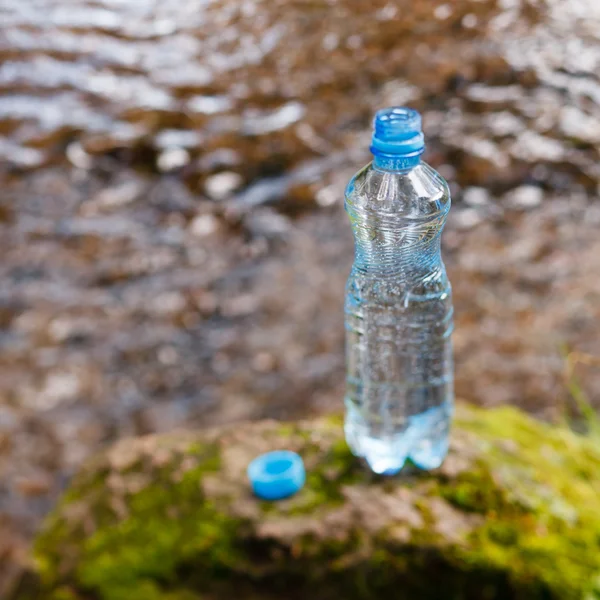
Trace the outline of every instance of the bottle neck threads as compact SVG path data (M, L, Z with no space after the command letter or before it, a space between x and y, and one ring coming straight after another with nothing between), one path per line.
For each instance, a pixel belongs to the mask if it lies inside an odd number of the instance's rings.
M425 148L420 114L415 110L404 107L392 107L378 111L375 116L373 127L373 135L370 149L374 156L374 167L387 170L400 170L409 169L419 164L421 155Z

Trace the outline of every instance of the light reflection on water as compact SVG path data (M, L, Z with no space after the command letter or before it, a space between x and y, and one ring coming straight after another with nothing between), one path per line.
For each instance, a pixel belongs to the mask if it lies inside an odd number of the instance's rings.
M244 137L274 135L288 163L311 156L313 149L296 125L307 126L339 150L351 143L347 133L367 127L372 108L401 99L410 88L411 101L419 107L459 110L458 131L467 134L465 152L480 155L478 142L468 141L469 134L485 138L501 138L478 113L504 111L527 128L563 143L565 135L593 143L598 142L598 130L585 125L600 115L600 10L595 0L565 1L548 0L537 8L510 1L448 4L443 12L435 2L420 1L418 11L394 11L382 0L374 4L356 0L326 4L287 1L284 9L264 0L248 0L226 3L202 0L179 2L84 0L69 6L58 0L40 0L24 3L2 0L0 34L0 131L6 138L0 146L0 156L13 164L31 167L64 158L66 146L76 138L92 154L109 152L122 147L142 147L159 153L157 139L164 130L196 130L203 134L195 145L185 144L192 162L208 152L243 144ZM244 153L245 163L267 160L260 151ZM455 79L460 85L436 100L434 96ZM498 170L507 168L506 151L504 158L491 158ZM502 154L508 144L490 149L493 154ZM559 112L564 104L571 106L569 114ZM512 159L524 160L518 148ZM561 162L560 156L539 158Z

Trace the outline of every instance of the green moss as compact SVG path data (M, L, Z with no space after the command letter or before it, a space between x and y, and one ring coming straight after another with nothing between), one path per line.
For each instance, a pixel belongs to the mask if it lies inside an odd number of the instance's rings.
M235 437L205 444L200 433L197 441L181 449L168 443L142 453L120 470L101 460L79 476L39 537L36 552L46 600L199 600L208 594L212 598L298 597L364 599L393 595L396 600L437 600L441 588L451 600L589 600L600 597L600 448L591 441L532 420L515 409L483 410L462 408L457 415L452 452L444 468L435 473L385 480L368 474L351 454L342 438L339 418L300 424L273 425L260 430L265 444L280 448L293 439L308 466L307 484L299 495L280 503L261 503L249 494L243 474L244 455L250 460L256 450L252 425ZM242 463L221 464L225 455L238 461ZM217 492L208 485L207 475L217 482ZM145 485L134 484L142 474ZM158 460L165 448L170 454Z
M321 444L312 440L310 431L304 431L305 443L301 453L306 463L311 466L307 469L306 482L301 494L291 499L285 509L287 516L297 516L310 514L316 510L338 506L344 502L343 487L368 479L368 475L352 455L344 439L338 439L330 445L324 448ZM269 502L260 502L261 508L264 515L272 515L281 512L281 507L277 504ZM293 434L298 435L297 427Z
M311 502L297 507L297 513L306 513L320 506L334 506L343 502L342 490L343 486L352 484L364 478L365 474L353 456L344 440L340 439L325 450L317 444L308 445L304 453L307 456L314 455L318 458L317 467L307 472L306 491L313 496Z
M471 535L468 551L458 553L465 562L506 571L515 583L532 582L529 591L532 598L583 598L588 589L591 576L600 571L600 514L598 510L600 495L600 450L592 441L576 436L565 430L537 423L511 407L489 412L472 410L467 420L458 420L458 426L475 433L486 442L486 449L476 469L450 484L440 486L441 494L465 509L474 509L486 515L486 522ZM477 490L479 477L481 491Z
M217 571L236 559L235 536L240 523L218 511L214 505L203 498L202 477L208 473L219 471L220 461L217 447L198 444L188 449L188 455L201 459L200 465L182 474L178 481L173 482L173 473L181 464L181 456L177 455L152 472L152 484L142 490L127 497L127 518L120 518L118 508L112 508L106 499L107 490L99 495L96 480L84 481L76 494L76 487L64 498L62 515L50 520L48 527L37 542L37 554L42 579L46 587L51 588L60 583L60 574L65 566L64 552L77 543L80 556L74 571L79 588L93 591L98 597L113 600L164 600L165 590L177 582L179 569L188 562L197 561L207 569ZM81 528L69 528L68 507L83 501L87 504L88 518L94 521L95 529L89 537ZM178 592L172 598L199 598L190 592ZM73 593L60 586L55 600L62 600L63 595Z
M463 511L487 514L492 511L501 510L507 506L506 491L495 484L486 465L476 465L472 471L451 482L442 482L439 486L438 491L439 495Z

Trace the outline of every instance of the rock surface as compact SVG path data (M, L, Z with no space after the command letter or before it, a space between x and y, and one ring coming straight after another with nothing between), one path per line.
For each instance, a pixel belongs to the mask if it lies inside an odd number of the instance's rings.
M342 439L340 421L334 417L288 424L269 421L217 430L160 435L123 441L91 462L81 471L46 525L36 544L37 571L12 596L17 599L72 600L191 600L227 598L361 598L430 599L437 598L470 599L588 600L600 593L600 448L595 441L539 423L513 408L491 409L459 408L450 455L441 469L431 474L416 473L395 479L381 479L367 473L349 453ZM244 473L248 462L260 452L285 447L302 453L308 470L307 486L295 497L278 503L264 503L251 496Z

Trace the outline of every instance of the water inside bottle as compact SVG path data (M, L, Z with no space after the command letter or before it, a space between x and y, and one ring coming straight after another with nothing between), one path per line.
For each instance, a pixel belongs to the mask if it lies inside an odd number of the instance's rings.
M374 162L361 170L349 183L346 194L346 205L355 238L355 261L347 283L345 309L347 376L345 435L354 455L363 457L375 473L390 474L398 472L409 459L422 470L439 467L448 450L450 425L453 411L453 371L451 337L453 322L451 289L441 256L440 237L450 205L448 185L434 170L418 159L423 146L419 114L407 109L389 109L376 121L373 145Z

